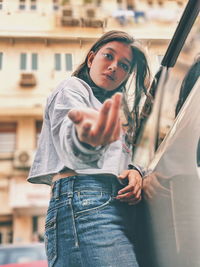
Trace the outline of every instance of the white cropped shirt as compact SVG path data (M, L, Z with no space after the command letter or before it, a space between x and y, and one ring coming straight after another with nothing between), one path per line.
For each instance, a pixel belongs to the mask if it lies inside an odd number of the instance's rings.
M97 149L89 149L82 145L76 137L74 125L67 115L70 110L74 108L83 108L87 107L99 110L102 105L94 95L90 86L82 80L74 76L64 80L52 93L48 98L46 104L42 128L34 161L30 170L27 180L32 183L46 184L51 185L52 177L66 168L73 170L79 175L95 175L97 174L118 176L123 170L128 169L128 166L131 162L131 149L125 144L124 135L118 140L105 147L100 147ZM140 171L139 167L136 168Z

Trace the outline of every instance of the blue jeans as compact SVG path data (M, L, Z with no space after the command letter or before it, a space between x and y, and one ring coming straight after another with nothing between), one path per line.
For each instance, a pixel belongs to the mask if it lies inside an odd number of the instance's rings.
M52 191L52 195L47 213L45 229L45 243L49 267L120 267L124 266L129 267L138 267L134 249L133 238L134 226L133 222L135 207L119 201L114 198L122 187L119 183L116 178L112 177L90 176L85 176L74 176L58 180L53 184Z

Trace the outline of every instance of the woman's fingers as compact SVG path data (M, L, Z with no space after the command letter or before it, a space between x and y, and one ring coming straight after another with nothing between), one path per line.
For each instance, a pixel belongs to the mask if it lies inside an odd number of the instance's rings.
M100 111L98 120L97 121L95 127L94 127L92 132L93 136L97 136L102 135L103 132L106 126L106 125L108 118L108 114L110 109L112 105L112 101L113 100L109 99L105 101Z
M140 198L141 193L141 189L138 189L135 194L132 190L127 192L128 193L124 193L117 196L116 199L118 199L122 201L125 200L123 201L128 201L133 198L136 200Z
M116 93L113 98L105 101L99 113L97 120L96 119L94 125L91 129L90 133L91 145L105 145L117 140L119 137L121 129L121 126L119 118L119 114L121 102L121 97L122 97L120 93Z
M68 112L68 116L73 122L73 123L77 124L81 122L83 119L83 113L81 111L74 109L73 109Z
M121 94L118 93L114 95L112 99L112 105L109 112L107 121L105 129L103 135L102 139L103 138L105 142L113 137L113 133L115 132L115 129L118 123L119 118L119 114L121 103Z
M120 108L121 104L121 100L122 96L121 93L117 93L110 99L106 100L102 106L101 110L99 112L95 110L91 109L84 109L80 110L76 109L69 111L68 116L75 124L79 140L93 146L105 145L117 140L119 138L121 129L121 125L119 117Z
M120 93L118 93L114 95L112 99L107 100L103 105L101 110L100 111L98 121L97 121L95 126L93 129L92 134L98 138L100 137L103 142L109 142L111 138L113 138L114 131L116 136L119 130L118 128L115 132L116 125L118 126L119 114L120 107L121 103L121 97L122 97Z
M137 180L132 180L134 181L131 181L131 184L129 181L129 184L118 192L119 195L126 194L124 193L131 192L136 195L138 191L139 190L140 190L142 186L140 182L135 181Z
M91 129L92 125L90 121L85 121L82 127L81 139L83 139L83 141L88 138L88 137L90 134Z
M118 197L115 198L121 201L119 202L125 202L131 205L137 204L141 199L141 190L139 190L135 196L132 192L131 192L124 194L123 198L122 195L120 198Z
M123 202L126 202L130 204L135 204L139 202L141 198L142 180L141 175L135 170L124 170L118 177L122 179L127 178L129 182L129 184L120 190L119 190L118 194L116 198L117 199Z

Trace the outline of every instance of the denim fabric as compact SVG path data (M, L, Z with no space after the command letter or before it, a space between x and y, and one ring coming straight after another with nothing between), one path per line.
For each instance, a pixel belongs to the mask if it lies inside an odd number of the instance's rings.
M45 243L49 267L120 267L124 266L129 267L139 267L135 256L133 240L135 207L119 201L115 199L118 191L122 186L114 177L74 176L72 177L64 178L57 181L53 184L52 191L52 195L47 213L45 229Z

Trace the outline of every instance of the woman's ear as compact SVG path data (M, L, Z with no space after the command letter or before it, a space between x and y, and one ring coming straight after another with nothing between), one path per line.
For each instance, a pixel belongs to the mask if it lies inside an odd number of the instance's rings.
M92 62L95 56L95 53L92 51L90 51L88 55L87 61L87 65L89 69L90 68L92 64Z

